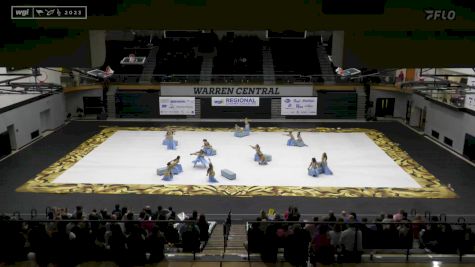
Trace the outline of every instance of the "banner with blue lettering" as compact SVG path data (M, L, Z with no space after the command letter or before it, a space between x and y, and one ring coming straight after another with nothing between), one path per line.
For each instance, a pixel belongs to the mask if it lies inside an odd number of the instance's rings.
M281 97L281 115L298 116L313 116L317 115L317 97Z
M195 97L160 97L159 99L160 111L160 115L195 115Z
M212 97L212 106L259 106L259 97Z

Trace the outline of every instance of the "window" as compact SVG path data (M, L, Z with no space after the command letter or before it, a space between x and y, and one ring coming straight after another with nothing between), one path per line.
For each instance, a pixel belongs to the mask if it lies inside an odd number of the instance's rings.
M33 131L31 134L31 139L33 139L39 136L39 130L35 130L37 131Z
M453 140L449 138L445 137L444 138L444 143L450 146L452 146L453 142Z
M438 139L439 137L439 132L438 132L434 130L432 130L432 135L433 137Z

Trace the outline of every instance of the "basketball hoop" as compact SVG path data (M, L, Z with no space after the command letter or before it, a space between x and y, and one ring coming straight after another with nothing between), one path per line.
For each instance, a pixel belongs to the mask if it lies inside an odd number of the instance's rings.
M134 63L136 60L136 58L135 54L129 54L129 61L130 63Z
M107 66L105 72L105 74L110 75L111 75L115 72L109 67L111 66Z
M37 77L38 82L41 83L45 83L47 81L48 77L47 73L43 71L40 71L40 76Z

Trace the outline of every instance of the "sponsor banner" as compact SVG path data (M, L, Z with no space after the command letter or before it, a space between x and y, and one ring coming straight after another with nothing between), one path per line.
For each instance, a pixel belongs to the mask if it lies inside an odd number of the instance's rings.
M475 90L471 90L467 92L465 96L465 102L464 107L468 109L473 110L475 111Z
M195 115L195 97L160 97L159 99L160 111L160 115Z
M278 85L193 85L161 85L161 95L164 96L265 96L269 97L276 96L313 96L313 85L286 85L282 86Z
M281 97L281 115L304 116L313 116L317 115L317 97Z
M467 77L467 85L470 86L475 86L475 77Z
M259 106L259 97L212 97L212 106Z

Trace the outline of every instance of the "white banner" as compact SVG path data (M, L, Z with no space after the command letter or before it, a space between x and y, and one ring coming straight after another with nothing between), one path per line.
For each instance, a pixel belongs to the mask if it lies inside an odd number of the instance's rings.
M160 111L160 115L195 115L195 97L160 97L159 99Z
M281 115L307 116L313 116L317 115L317 97L281 97Z
M161 95L164 96L245 96L265 96L269 97L276 96L313 96L313 85L283 85L285 86L277 85L193 85L161 85Z
M475 90L471 90L467 92L465 96L465 102L464 107L468 109L474 110L475 112Z
M212 97L212 106L259 106L259 97Z

